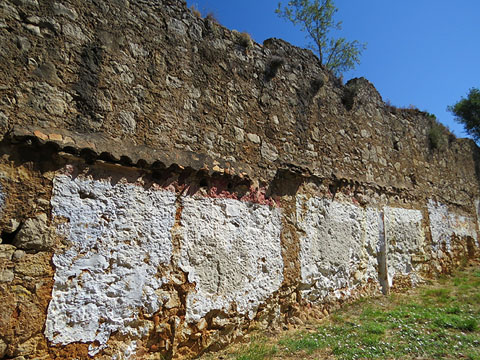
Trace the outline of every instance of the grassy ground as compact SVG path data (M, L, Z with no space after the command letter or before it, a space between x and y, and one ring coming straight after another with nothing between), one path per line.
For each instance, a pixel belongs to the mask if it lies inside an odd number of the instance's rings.
M319 324L307 326L303 329L267 337L261 334L252 335L248 343L236 344L220 353L207 355L203 359L261 360L266 359L419 359L461 359L480 360L480 266L476 265L460 270L450 277L441 278L433 283L410 291L404 294L394 294L387 297L365 300L356 303L334 313Z

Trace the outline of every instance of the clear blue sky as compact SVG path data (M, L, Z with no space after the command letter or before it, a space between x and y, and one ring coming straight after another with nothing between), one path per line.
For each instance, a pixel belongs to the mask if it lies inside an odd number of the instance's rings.
M436 115L439 120L450 128L457 137L465 137L463 126L455 122L451 113L446 111L446 107L453 104L465 96L471 87L480 87L480 0L364 0L336 0L335 4L339 10L335 16L335 20L343 22L343 28L340 34L348 40L358 40L368 44L361 58L361 63L355 70L344 74L345 82L351 78L363 76L373 83L385 101L389 100L391 104L400 107L408 107L410 104ZM297 46L306 47L307 43L304 33L290 23L278 17L274 12L279 2L275 0L186 0L189 6L194 5L204 14L212 11L220 23L228 28L248 32L256 42L261 43L271 37L281 38Z

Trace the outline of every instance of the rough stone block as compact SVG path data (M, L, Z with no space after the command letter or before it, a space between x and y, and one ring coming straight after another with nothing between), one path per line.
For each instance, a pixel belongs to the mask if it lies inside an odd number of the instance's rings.
M43 251L51 249L54 243L55 235L48 227L47 220L47 216L45 213L41 213L35 218L27 219L18 233L15 238L14 244L17 248L25 250Z
M14 245L6 244L0 244L0 259L5 260L11 260L16 248Z

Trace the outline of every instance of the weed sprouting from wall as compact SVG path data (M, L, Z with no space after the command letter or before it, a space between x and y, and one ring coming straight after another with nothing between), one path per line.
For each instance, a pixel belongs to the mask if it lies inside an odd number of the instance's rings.
M202 17L201 12L197 9L195 5L191 5L190 10L194 16L195 15L197 18L201 18Z
M282 57L278 56L273 56L270 60L265 70L265 77L267 81L269 81L275 77L279 69L284 65L285 61L286 60Z
M313 95L317 94L321 87L322 88L324 84L324 79L320 77L315 77L311 82L311 91Z
M253 45L253 40L252 40L250 35L246 32L242 32L237 34L237 40L239 44L247 49L252 47Z
M213 12L208 12L205 18L209 21L216 24L219 24L219 22L216 16Z

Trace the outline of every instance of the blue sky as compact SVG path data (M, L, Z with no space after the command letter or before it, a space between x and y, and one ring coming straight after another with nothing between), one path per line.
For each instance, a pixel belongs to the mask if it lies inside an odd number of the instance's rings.
M406 107L412 105L436 115L439 120L450 128L457 137L466 137L462 125L455 122L452 114L446 111L446 107L453 104L465 96L471 87L480 87L480 0L403 0L399 1L377 0L336 0L335 4L338 9L334 19L344 24L340 35L350 40L357 40L367 43L367 48L362 55L360 65L354 70L344 74L345 81L355 77L364 77L373 83L384 99L399 107ZM278 17L274 12L279 2L274 0L186 0L189 6L194 5L204 14L212 11L220 23L228 28L248 32L254 40L260 43L271 37L281 38L297 46L306 47L308 42L300 28Z

